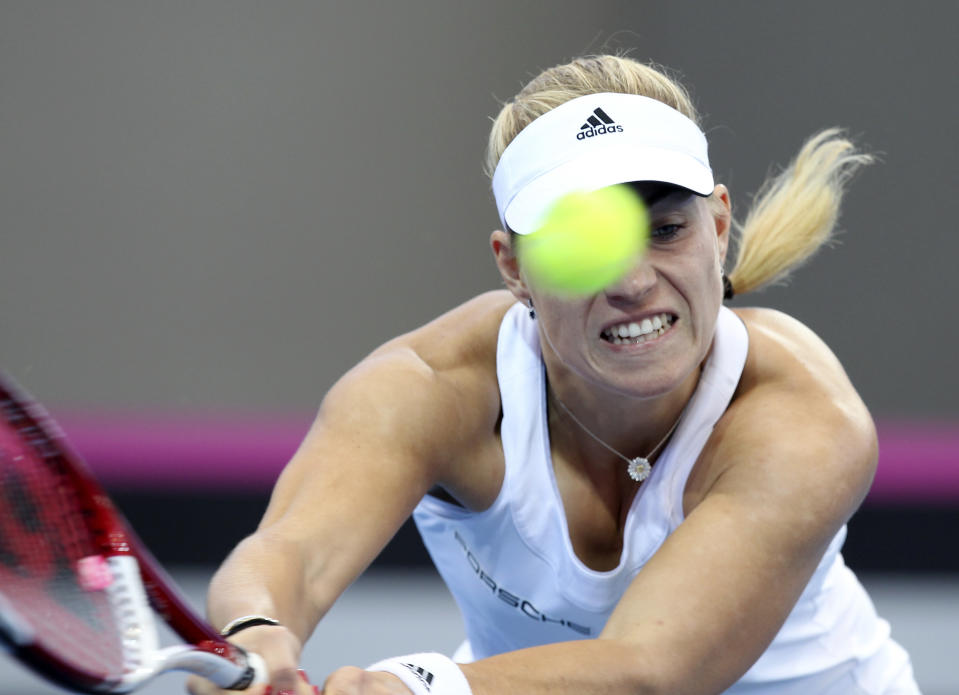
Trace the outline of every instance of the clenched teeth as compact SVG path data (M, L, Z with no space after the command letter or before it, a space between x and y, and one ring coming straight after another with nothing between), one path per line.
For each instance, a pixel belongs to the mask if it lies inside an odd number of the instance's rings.
M603 330L601 338L615 344L638 344L662 335L674 321L673 316L665 313L644 319L640 322L629 322L615 325Z

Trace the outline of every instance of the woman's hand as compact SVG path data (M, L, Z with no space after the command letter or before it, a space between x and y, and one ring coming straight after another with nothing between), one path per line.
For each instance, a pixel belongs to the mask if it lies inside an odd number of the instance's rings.
M284 627L263 625L247 628L229 641L262 657L269 671L269 683L254 685L244 692L250 695L318 695L319 689L309 683L304 672L297 669L302 645L293 633ZM187 681L187 690L190 695L237 695L238 691L221 689L208 680L197 676L191 676Z

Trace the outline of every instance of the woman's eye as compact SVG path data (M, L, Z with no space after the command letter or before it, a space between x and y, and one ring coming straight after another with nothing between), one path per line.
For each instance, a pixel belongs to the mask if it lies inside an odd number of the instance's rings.
M669 240L677 236L682 228L682 225L678 224L667 224L665 225L661 225L651 231L651 237L653 240L662 241Z

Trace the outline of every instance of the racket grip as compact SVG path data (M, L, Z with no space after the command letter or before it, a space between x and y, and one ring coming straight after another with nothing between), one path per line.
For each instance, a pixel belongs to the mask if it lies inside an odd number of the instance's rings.
M261 684L265 684L269 682L269 672L266 663L262 657L256 653L243 650L244 656L246 657L247 667L241 678L226 688L230 690L245 690L253 685Z
M252 670L254 675L250 685L269 683L269 672L265 661L260 655L252 652L247 652L247 657L248 665Z

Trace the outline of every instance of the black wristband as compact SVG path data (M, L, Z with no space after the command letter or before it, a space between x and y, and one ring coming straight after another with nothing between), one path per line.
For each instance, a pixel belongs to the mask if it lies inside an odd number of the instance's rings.
M265 625L274 626L280 626L279 621L265 616L251 615L235 619L229 623L222 629L220 634L224 637L228 637L232 636L240 631L250 627Z

